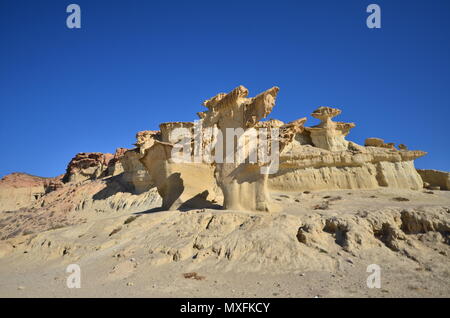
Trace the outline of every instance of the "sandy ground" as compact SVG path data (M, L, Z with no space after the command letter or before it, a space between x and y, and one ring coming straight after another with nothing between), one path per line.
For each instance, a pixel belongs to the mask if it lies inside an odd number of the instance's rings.
M351 190L302 193L272 193L273 198L283 209L282 213L270 214L218 210L160 211L93 213L85 212L86 223L0 241L0 297L450 297L450 250L448 238L450 223L450 191L432 191L434 192L380 189L376 190ZM70 264L79 264L81 271L81 288L68 288L66 268ZM368 288L366 282L368 275L367 266L371 264L378 264L381 269L381 288ZM197 272L197 278L185 278L183 274Z

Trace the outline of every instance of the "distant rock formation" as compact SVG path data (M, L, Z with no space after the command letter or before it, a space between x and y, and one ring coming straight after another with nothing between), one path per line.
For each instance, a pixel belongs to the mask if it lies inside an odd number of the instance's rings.
M437 170L421 169L417 169L417 171L421 177L424 183L427 183L426 187L429 188L438 188L441 190L450 190L450 173L448 172L441 171Z
M13 211L30 205L38 200L46 194L62 187L61 177L51 178L45 178L22 173L13 173L3 177L0 181L0 211Z
M154 185L148 172L139 160L143 157L141 152L148 147L152 136L159 134L159 132L147 131L143 131L136 134L138 148L131 149L123 148L117 148L114 155L107 153L106 154L98 152L92 153L79 153L69 162L66 173L62 179L64 183L78 183L102 178L115 176L122 184L126 188L132 193L139 194L149 190Z
M96 179L102 176L107 171L109 162L113 159L114 155L108 153L104 154L99 152L93 153L79 153L70 161L66 170L66 173L63 178L63 182L79 182L87 180L91 180Z

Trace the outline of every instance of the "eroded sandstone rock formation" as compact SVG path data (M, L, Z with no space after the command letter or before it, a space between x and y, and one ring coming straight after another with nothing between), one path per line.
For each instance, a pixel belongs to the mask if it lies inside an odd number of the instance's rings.
M139 142L151 146L143 151L145 155L141 160L150 173L163 199L163 209L176 209L186 207L209 207L223 200L223 205L226 209L243 210L272 210L267 189L267 181L268 173L262 172L262 168L270 169L271 162L264 160L250 161L249 154L265 146L269 152L275 153L278 162L278 151L291 142L297 133L303 132L303 125L307 118L302 118L287 124L276 120L261 122L272 110L279 89L274 87L252 98L248 98L248 90L241 85L227 94L221 93L202 103L209 110L198 113L200 120L200 134L206 135L207 129L218 129L222 138L202 138L200 147L203 152L209 147L214 148L210 154L215 158L208 163L202 158L196 161L196 149L191 147L196 138L195 126L193 122L174 122L160 124L161 135L154 135L152 142ZM251 144L244 135L253 128L255 133L262 131L269 133L271 128L277 128L276 135L267 137L266 144ZM173 157L175 143L189 147L188 160L179 163ZM176 129L186 129L187 134L181 136L175 133ZM230 138L235 139L229 149ZM241 150L241 161L236 157ZM269 149L272 145L276 145L277 149ZM238 139L243 140L243 144L239 144ZM231 136L228 129L233 129Z
M338 116L342 111L338 109L329 107L320 107L311 114L312 117L322 120L320 124L316 126L306 128L310 133L313 145L316 147L332 151L340 151L348 149L348 141L345 140L345 136L347 136L351 129L355 127L354 123L333 122L332 118Z
M109 160L107 167L107 171L104 172L104 174L109 175L117 175L123 172L125 170L124 169L120 160L128 150L127 148L117 148L111 160Z
M425 169L417 169L417 171L421 177L424 183L426 183L429 185L426 187L431 187L435 188L439 187L439 189L444 190L450 190L450 173L448 172L441 171L437 170Z
M223 205L225 209L274 211L276 208L269 199L269 190L286 191L320 190L331 189L372 189L380 187L388 187L404 189L421 189L423 185L422 179L414 167L413 160L427 154L421 151L409 151L406 146L400 145L398 151L393 143L386 143L380 138L368 138L364 147L345 139L351 129L355 127L354 123L334 122L333 118L340 114L341 110L329 107L319 107L310 115L322 121L318 126L304 127L307 118L302 118L287 124L275 119L262 121L273 109L279 88L274 87L252 98L248 98L248 90L240 85L229 93L220 93L202 103L209 110L198 113L202 129L212 128L220 130L222 138L209 141L222 152L213 152L214 158L213 162L188 162L175 163L172 158L174 146L180 143L182 136L171 137L171 133L180 128L186 129L190 136L195 136L194 122L175 122L161 124L161 135L156 135L142 160L152 177L157 180L156 185L163 199L165 209L175 209L195 197L205 199L192 205L200 207L220 196L214 188L215 183L219 186L223 195ZM278 169L273 173L268 173L271 162L261 160L251 163L250 156L251 152L265 147L269 154L279 150L277 161ZM268 136L266 144L258 142L254 145L246 139L246 133L254 129L258 134L262 129L278 129L277 134ZM195 142L194 137L189 137L180 144L190 147ZM244 161L236 161L237 154L244 154ZM232 138L233 149L227 149ZM239 138L244 140L240 147L238 142ZM234 134L228 134L228 129L233 129ZM230 154L235 161L228 162ZM194 149L189 158L194 158ZM203 141L202 148L208 143ZM275 144L278 149L271 149Z
M175 122L161 123L159 131L149 130L138 132L134 149L118 148L114 154L92 153L79 153L70 162L63 178L41 180L36 184L12 188L17 202L14 206L2 205L12 209L22 207L52 192L58 192L61 188L69 186L74 187L99 180L107 187L96 194L91 194L81 203L74 203L69 206L83 205L87 202L110 199L118 192L127 192L131 195L140 195L156 189L162 199L162 208L166 210L215 207L222 206L226 209L239 210L276 211L278 207L270 200L270 191L332 190L337 189L375 189L381 187L419 190L425 185L443 189L450 189L447 173L424 170L417 172L413 161L427 153L420 151L411 151L401 143L396 150L395 144L376 137L367 138L364 147L346 139L351 129L355 127L354 123L337 122L332 119L340 114L341 110L330 107L320 107L312 112L311 116L320 120L320 125L305 127L306 117L287 123L274 119L264 120L273 110L279 90L278 86L271 88L254 97L248 97L248 90L241 85L228 93L220 93L202 103L208 109L197 114L200 119L193 122ZM11 189L3 192L11 194Z
M345 139L351 129L356 125L352 123L333 122L332 118L340 114L340 110L328 107L321 107L312 113L313 117L320 119L321 123L317 126L304 128L311 134L310 143L305 137L298 134L292 143L280 154L280 168L277 174L269 176L269 187L273 190L288 190L292 191L315 190L348 189L372 189L380 187L387 187L418 190L423 186L421 178L415 169L413 161L427 153L420 151L409 151L405 149L396 150L393 144L385 144L383 140L378 138L367 138L365 147Z
M69 163L65 174L61 181L68 183L81 183L86 181L115 176L118 181L132 193L139 194L147 191L154 185L150 176L147 170L140 161L143 155L143 151L151 145L152 137L160 133L152 131L143 131L136 134L138 148L131 149L123 148L117 148L114 154L95 152L97 153L78 153ZM51 184L50 188L58 187L59 185Z
M93 153L78 153L70 162L67 168L66 173L63 178L63 182L83 182L81 181L96 179L102 176L108 168L108 165L111 159L113 159L114 155L108 153L106 154L98 152Z
M0 211L13 211L28 206L36 201L48 192L52 190L54 184L56 184L60 181L55 178L44 178L22 173L13 173L3 177L0 181Z
M241 85L227 94L221 93L206 101L202 104L209 110L200 114L205 127L216 126L221 132L223 137L218 146L225 150L220 161L216 163L216 180L224 195L224 204L225 209L242 210L256 210L267 211L274 210L270 203L267 187L268 174L272 163L261 158L258 153L256 162L251 162L250 155L253 149L249 149L244 155L244 160L240 161L236 156L241 147L245 145L259 149L266 147L266 152L276 156L275 160L278 161L278 155L280 144L280 137L278 129L274 137L267 128L279 128L282 132L282 142L283 146L291 141L296 132L301 131L305 118L284 126L280 121L271 121L265 125L260 123L273 109L280 88L274 87L252 98L248 98L248 90ZM227 129L242 130L243 134L255 128L257 132L267 129L267 138L270 142L265 145L260 137L257 142L252 145L244 140L240 146L239 139L246 138L237 134L229 135ZM229 142L228 138L237 138L236 142L232 141L232 149L228 149ZM228 162L230 152L233 158L232 162Z
M120 175L121 176L121 180L131 188L132 192L138 194L146 192L154 186L154 182L146 168L141 164L140 159L142 158L142 154L140 154L139 149L131 149L126 151L120 159L120 164L122 165L123 171Z
M172 151L175 143L179 141L176 135L171 134L176 128L183 128L191 131L193 128L193 123L189 122L172 122L160 124L161 133L150 136L151 140L142 144L151 146L140 151L145 154L140 160L147 169L158 190L163 202L162 208L167 210L184 209L195 207L213 207L220 199L218 194L219 192L213 176L214 172L214 168L211 164L200 162L194 162L193 158L193 152L188 154L191 162L176 162L172 157ZM188 138L183 143L191 144L193 138Z

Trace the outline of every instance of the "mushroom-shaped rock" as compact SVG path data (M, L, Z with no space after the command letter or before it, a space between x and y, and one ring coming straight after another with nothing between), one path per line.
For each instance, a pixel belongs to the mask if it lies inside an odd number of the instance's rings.
M331 119L341 114L341 110L336 108L322 106L318 108L311 114L311 116L320 120L321 120L321 123L316 127L327 127L328 125L333 123Z
M319 125L312 127L307 127L306 130L310 132L312 142L316 147L332 151L342 151L347 149L348 145L348 141L345 140L345 136L349 133L350 129L354 128L356 124L352 123L334 122L332 118L340 114L341 110L334 108L321 106L310 115L322 121Z

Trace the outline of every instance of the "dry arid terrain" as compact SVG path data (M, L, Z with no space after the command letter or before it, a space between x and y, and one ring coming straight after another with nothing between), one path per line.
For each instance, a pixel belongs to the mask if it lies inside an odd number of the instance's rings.
M300 297L450 297L450 174L444 171L415 169L414 160L428 153L374 137L367 138L362 146L345 138L357 124L334 121L341 109L320 106L310 114L321 122L317 126L305 126L306 116L287 123L275 119L265 120L274 107L279 88L275 86L251 98L245 87L239 86L228 93L221 93L205 101L197 122L162 122L159 131L138 131L133 149L118 148L114 154L94 153L79 153L73 157L63 175L53 178L43 178L15 172L0 179L0 296L7 297ZM257 136L270 131L270 135L254 141L239 137L237 143L231 143L231 155L251 159L251 154L270 154L272 161L261 160L223 161L228 144L226 131L231 127ZM68 288L74 286L74 268L80 268L81 288ZM214 160L198 160L198 153L211 153L214 149ZM176 149L186 150L180 162ZM227 138L214 137L213 131Z
M187 211L163 211L136 208L133 212L121 209L89 210L74 212L81 221L74 225L38 232L0 241L0 297L323 297L450 297L450 251L448 234L450 230L450 191L380 190L315 191L308 193L273 193L271 197L283 207L283 211L275 214L208 209L195 209ZM81 269L81 289L69 289L66 284L68 264L79 264ZM378 264L381 268L381 288L368 289L366 281L369 274L366 270L369 264ZM1 212L2 225L13 213ZM33 232L35 227L30 223L28 231Z

